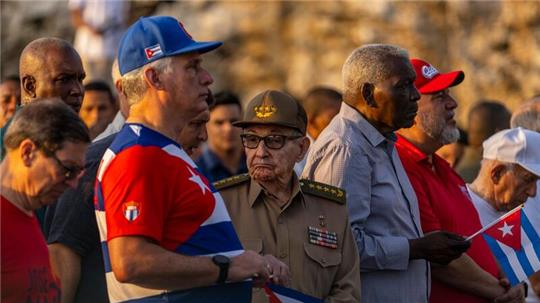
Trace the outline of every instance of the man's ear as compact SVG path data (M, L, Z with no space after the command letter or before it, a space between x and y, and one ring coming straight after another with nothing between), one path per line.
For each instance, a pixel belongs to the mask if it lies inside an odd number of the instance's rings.
M161 90L164 88L161 80L160 75L154 68L150 67L148 67L143 71L145 80L147 82L148 86L153 88L157 90Z
M38 149L34 142L27 138L22 141L19 146L19 153L22 160L22 161L26 167L30 167L35 159L37 155Z
M491 179L493 184L498 184L500 181L503 175L508 171L507 166L501 163L497 163L499 164L495 164L491 169L490 174Z
M361 93L363 98L369 107L377 107L377 105L374 96L375 86L371 83L366 83L368 82L361 84Z
M297 156L296 162L299 162L303 160L305 156L309 149L311 142L307 136L304 136L304 137L300 139L300 144L301 152L298 157Z
M30 75L26 75L21 79L22 87L23 91L24 89L25 94L33 98L36 98L36 81L34 77Z

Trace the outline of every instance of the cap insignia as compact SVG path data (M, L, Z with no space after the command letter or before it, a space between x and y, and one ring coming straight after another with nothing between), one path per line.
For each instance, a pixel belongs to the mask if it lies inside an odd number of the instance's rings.
M254 109L255 113L258 118L267 118L273 115L277 110L277 108L273 105L263 105L259 106L255 106Z
M431 79L439 73L437 69L430 65L425 65L421 67L422 74L423 76L428 79Z

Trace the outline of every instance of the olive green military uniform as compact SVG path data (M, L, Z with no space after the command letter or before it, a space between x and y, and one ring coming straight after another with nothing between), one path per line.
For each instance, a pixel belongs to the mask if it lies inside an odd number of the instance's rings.
M238 235L245 249L252 250L264 255L271 254L288 265L291 275L291 283L290 287L309 295L323 299L327 302L360 302L360 281L359 256L350 230L344 191L328 185L305 180L300 180L293 174L293 192L290 200L281 208L259 184L251 180L248 174L233 177L214 183L215 187L219 190L224 200ZM255 288L252 302L268 302L263 290Z

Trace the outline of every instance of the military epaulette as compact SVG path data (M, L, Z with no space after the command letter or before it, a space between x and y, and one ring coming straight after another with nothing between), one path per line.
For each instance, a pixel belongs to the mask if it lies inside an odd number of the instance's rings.
M248 173L237 175L231 177L220 180L213 183L213 185L218 191L247 181L251 178L250 177Z
M299 181L302 191L307 194L310 194L321 197L343 204L346 202L346 193L343 189L326 184L317 182L310 180L302 179Z

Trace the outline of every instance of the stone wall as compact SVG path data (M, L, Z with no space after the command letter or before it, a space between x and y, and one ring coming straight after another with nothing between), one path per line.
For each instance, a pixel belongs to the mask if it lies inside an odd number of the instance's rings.
M425 58L441 70L462 69L466 72L465 82L452 91L460 102L459 117L462 123L470 105L480 98L499 99L513 109L524 100L540 92L540 2L534 1L413 2L367 1L281 1L277 2L247 1L182 1L161 4L155 13L178 16L193 36L200 40L220 39L226 44L216 52L206 57L206 66L215 77L214 90L230 88L247 100L263 89L271 88L284 89L301 98L311 86L319 84L341 87L341 65L352 50L365 43L391 43L401 45L410 51L411 56ZM19 52L27 42L39 36L54 35L72 39L66 1L1 1L2 75L16 72Z

